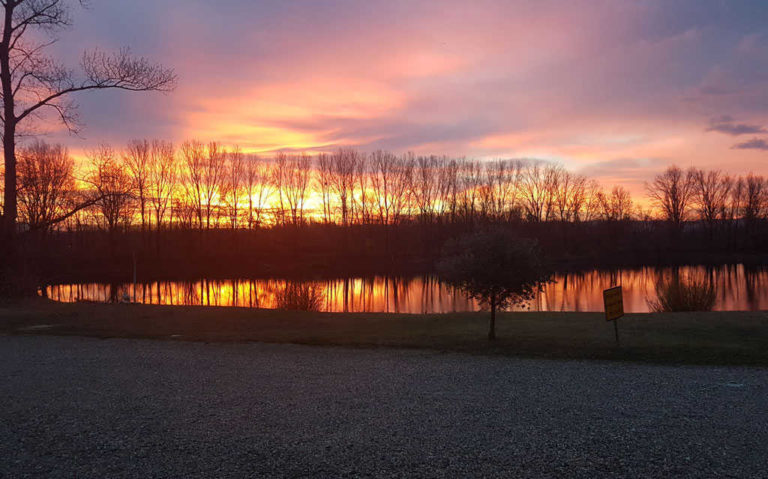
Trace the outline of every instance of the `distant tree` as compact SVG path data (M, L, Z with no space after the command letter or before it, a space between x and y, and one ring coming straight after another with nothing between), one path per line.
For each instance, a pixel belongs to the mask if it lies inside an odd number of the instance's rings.
M317 174L317 183L321 196L323 220L326 223L331 223L333 219L332 211L332 204L331 200L332 186L333 165L330 156L326 153L320 153L317 158L317 164L316 168Z
M733 182L731 188L726 208L723 216L727 220L732 223L742 214L744 207L745 192L746 188L745 182L742 177L738 177Z
M225 176L222 187L222 198L226 207L231 228L235 230L238 226L240 213L239 207L244 184L247 179L243 155L239 147L235 146L228 156L225 166Z
M261 225L263 212L266 208L269 199L272 194L272 183L271 178L272 174L269 167L265 161L257 156L250 156L245 163L245 187L248 200L248 227L253 228Z
M420 220L427 223L432 221L435 210L435 202L438 190L437 175L438 169L440 165L440 159L435 156L420 156L416 160L412 193L418 212Z
M731 179L718 170L706 171L699 169L692 171L693 178L694 200L699 212L700 218L705 221L711 230L714 226L715 222L722 214L726 207L727 198L729 196L732 183Z
M284 152L279 152L275 155L273 167L271 170L271 176L270 180L277 195L278 201L276 205L275 223L284 225L286 221L286 182L288 178L290 165L288 155Z
M20 151L18 166L18 178L19 184L18 197L20 217L31 229L47 232L51 225L73 208L75 200L74 162L65 148L60 145L50 145L38 140Z
M608 221L621 221L630 219L632 210L632 202L631 195L624 187L617 185L612 188L610 195L606 195L602 191L597 193L597 196L600 207L602 219Z
M133 140L129 142L123 157L123 160L128 169L132 178L138 201L142 232L146 230L146 226L148 221L147 214L148 193L151 157L151 146L148 140Z
M471 222L475 219L475 215L477 211L477 207L480 202L480 188L482 183L483 167L480 162L473 160L459 162L458 180L459 189L457 210L464 221Z
M184 177L182 183L185 189L185 201L188 207L184 209L194 213L198 228L203 229L204 200L206 160L205 159L205 145L199 141L193 140L191 141L185 141L181 146L181 155L184 165Z
M281 157L288 160L283 164L279 161L280 157L278 157L278 165L282 165L284 169L282 176L282 190L280 194L284 196L290 215L290 224L297 225L304 223L304 212L308 191L310 186L312 162L310 157L305 154L284 156Z
M484 218L498 221L505 219L510 211L514 209L519 179L520 161L500 160L485 163L480 188L480 208Z
M184 177L187 196L197 219L199 229L210 229L216 208L216 202L221 194L226 171L226 151L216 142L210 142L206 145L199 141L189 141L182 144L181 151L185 166L186 177Z
M410 202L415 161L411 155L400 157L388 152L376 151L371 156L371 181L372 193L375 198L378 221L382 224L393 224L398 222L400 218L406 211Z
M757 219L762 217L765 209L767 189L765 179L761 176L750 173L746 176L745 183L744 214L744 219L750 223Z
M173 145L169 142L165 142L157 140L152 142L150 153L149 178L149 194L154 210L156 227L158 231L161 229L167 212L169 207L172 203L174 195L177 189L178 173L178 166Z
M586 176L580 175L574 175L572 181L570 191L567 196L568 207L571 211L568 215L569 219L575 222L578 222L588 215L585 214L585 207L588 205L589 189L590 184Z
M564 169L559 169L554 175L554 187L555 185L554 198L555 218L560 222L570 221L572 216L571 204L572 198L576 184L576 176L570 172Z
M661 211L665 219L675 225L679 225L686 219L693 200L695 191L692 171L685 172L676 166L672 166L660 174L656 175L652 183L646 184L646 188L648 195L654 203Z
M450 222L454 222L456 218L458 195L458 175L459 165L457 160L453 159L445 162L438 176L438 184L440 211L441 215L448 216Z
M371 183L377 204L378 221L382 224L389 224L391 219L392 203L392 199L394 187L394 180L397 158L394 154L379 150L371 155L372 160Z
M601 208L601 197L603 193L600 185L595 179L587 180L582 193L583 197L581 200L580 208L577 212L579 216L577 220L584 221L591 221L599 217Z
M221 146L218 142L212 141L207 144L204 162L203 189L206 224L206 229L211 229L212 218L215 226L218 225L218 215L220 212L217 202L221 199L226 173L226 166L227 150Z
M353 200L353 196L355 181L360 155L357 151L349 148L341 148L331 155L331 186L337 197L340 208L340 223L345 226L351 224L351 204Z
M369 187L370 179L370 165L369 156L365 154L361 154L356 166L353 190L353 197L356 190L357 197L353 204L357 202L356 212L358 224L367 224L371 222L371 216L374 205L374 199Z
M459 289L489 308L491 313L488 336L489 340L495 339L495 321L497 309L524 303L532 298L542 282L547 281L549 277L538 251L538 244L533 240L518 237L504 230L497 229L473 234L448 242L436 269L443 280Z
M134 206L135 190L129 169L119 159L114 151L109 147L103 145L88 154L91 170L86 180L93 188L93 195L96 199L94 203L98 223L104 227L112 236L121 228L126 229L130 224L135 210Z
M538 162L527 165L524 171L521 179L520 190L523 204L528 220L534 222L539 222L548 219L553 216L554 212L553 206L555 202L558 178L561 169L557 165L545 164Z
M410 153L397 159L393 179L393 193L391 197L391 218L393 223L399 223L410 211L412 200L411 196L415 163L414 154Z

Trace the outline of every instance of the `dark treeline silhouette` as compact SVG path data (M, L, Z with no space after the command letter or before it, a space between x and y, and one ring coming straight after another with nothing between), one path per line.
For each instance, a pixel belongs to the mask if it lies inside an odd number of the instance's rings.
M604 191L597 182L555 164L522 160L472 160L382 152L365 153L347 148L315 155L279 153L270 158L248 155L213 142L186 141L177 149L168 142L137 140L119 152L105 145L88 153L85 163L77 165L63 147L37 142L19 151L17 192L26 271L36 281L127 277L136 263L141 274L159 277L302 275L315 276L388 273L405 274L431 272L443 242L481 227L505 225L517 234L538 239L546 258L561 269L648 264L757 261L766 247L768 192L765 178L753 174L734 178L720 171L668 168L647 185L647 193L656 211L641 208L620 185Z

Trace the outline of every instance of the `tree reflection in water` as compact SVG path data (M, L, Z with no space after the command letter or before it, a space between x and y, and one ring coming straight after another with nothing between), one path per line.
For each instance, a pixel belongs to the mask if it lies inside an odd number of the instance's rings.
M206 279L194 281L155 281L136 284L136 302L151 304L229 306L260 308L284 308L286 292L295 300L312 298L313 308L322 311L345 312L436 313L479 310L479 305L430 276L408 278L379 276L375 277L300 282L277 279L238 279L228 280ZM602 291L616 284L623 285L625 310L629 312L644 312L649 310L648 299L655 299L655 285L659 279L682 275L711 281L716 291L715 310L753 310L768 309L768 269L731 265L713 267L646 268L557 274L528 305L515 309L538 311L602 311ZM68 302L81 301L118 302L134 296L133 283L97 283L48 285L42 294L54 300Z

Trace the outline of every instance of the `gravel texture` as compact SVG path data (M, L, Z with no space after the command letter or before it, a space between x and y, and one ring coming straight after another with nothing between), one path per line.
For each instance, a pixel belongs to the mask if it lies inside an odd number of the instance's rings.
M166 341L19 336L0 336L0 477L358 477L768 477L768 370L731 367L675 367L602 362L518 359L400 350L362 350L262 344L209 344Z

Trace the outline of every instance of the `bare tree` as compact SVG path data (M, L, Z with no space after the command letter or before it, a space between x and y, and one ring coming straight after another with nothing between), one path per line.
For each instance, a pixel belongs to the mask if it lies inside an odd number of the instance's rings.
M287 201L286 196L285 185L289 175L289 160L288 155L284 152L278 152L275 157L274 166L271 171L271 181L278 196L278 210L275 216L275 222L279 224L286 224L286 213L285 202Z
M193 140L184 142L181 146L181 154L184 164L184 179L183 183L186 199L189 204L190 209L196 218L198 228L203 229L205 167L205 146L201 142Z
M330 224L333 220L333 212L331 196L332 190L332 185L333 165L331 160L331 156L325 153L320 153L317 158L317 182L321 198L323 221Z
M359 153L352 149L346 148L340 148L331 156L332 172L331 180L332 188L338 198L340 207L341 219L341 225L349 225L351 217L350 210L354 189Z
M412 155L398 157L391 153L378 150L371 155L371 181L372 193L375 199L380 224L396 224L408 209L412 188L413 172L415 161Z
M572 182L569 197L569 206L570 212L568 215L571 221L578 222L584 217L584 209L588 202L589 186L589 181L584 175L574 175L572 178Z
M480 195L480 208L484 216L490 219L496 220L500 220L504 218L508 210L511 209L515 194L514 163L502 160L485 163L479 189Z
M142 231L145 231L147 222L146 214L147 192L149 178L151 146L147 140L132 140L128 145L124 157L124 162L127 166L132 178L139 204L139 209Z
M717 214L719 219L723 220L727 219L728 210L731 196L736 183L735 179L729 175L723 175L721 182L721 186L723 197L720 203L720 208Z
M392 195L396 163L397 159L392 153L386 152L380 150L372 153L371 172L371 184L373 189L373 193L376 200L379 222L383 224L389 224L391 219L392 203Z
M304 208L311 177L312 165L311 160L306 154L288 156L283 155L281 158L285 161L282 177L283 187L280 192L285 196L289 211L291 224L298 225L304 223Z
M432 222L435 212L435 204L439 191L438 176L441 160L435 156L420 156L416 160L412 195L418 210L419 218L424 222Z
M613 216L618 220L628 220L632 218L633 202L631 196L628 190L622 186L617 185L612 188L611 193L611 201Z
M519 190L522 173L523 163L519 160L500 160L496 166L496 175L499 177L497 181L497 208L498 214L508 219L514 216L519 218Z
M159 231L162 227L167 212L169 207L172 203L174 195L177 189L178 173L178 165L172 143L156 140L151 143L149 169L149 180L148 185L149 197L154 209L156 228Z
M596 219L599 217L601 206L601 196L602 190L599 184L596 180L592 179L587 181L584 190L583 204L580 210L579 217L581 221L591 221Z
M749 173L745 180L744 211L744 219L748 221L753 221L762 217L765 211L766 201L766 183L764 177Z
M744 179L740 177L733 182L730 192L728 204L724 214L726 220L733 221L742 215L744 207L744 202L746 187Z
M181 151L185 166L185 186L187 195L197 219L198 227L208 229L212 226L212 219L215 223L214 213L218 210L215 201L220 197L222 184L225 174L225 164L226 152L217 142L211 142L206 145L198 141L189 141L182 144Z
M458 199L458 212L464 221L473 221L477 212L480 199L480 188L482 180L483 170L482 166L478 161L472 160L468 160L459 162L458 177L459 184Z
M262 220L262 216L272 192L271 172L265 161L258 157L254 156L247 159L245 163L245 182L246 194L248 198L248 221L249 229L261 225Z
M457 212L458 194L458 178L459 162L453 159L446 162L443 166L438 177L440 210L443 215L448 215L451 222L455 221Z
M392 204L392 218L394 223L399 223L404 217L410 213L411 207L411 197L415 160L411 153L397 159L394 181L394 187L391 204Z
M543 168L539 162L527 165L523 173L521 184L521 197L527 218L531 221L537 222L542 221L545 217L548 201L546 165Z
M686 220L691 204L693 198L694 190L693 175L691 171L685 172L676 166L671 166L662 173L657 175L652 183L646 185L646 189L650 198L661 211L665 219L675 225L679 225Z
M610 195L606 195L602 192L597 192L597 198L600 204L602 219L609 221L618 221L630 219L632 210L632 201L631 196L625 188L617 185L612 188Z
M73 209L75 189L73 172L75 164L65 148L60 145L50 145L43 142L36 142L20 151L18 167L18 175L19 187L18 195L20 216L30 229L38 229L46 232L55 221Z
M226 170L226 163L227 151L218 143L213 141L208 143L204 160L203 190L204 206L206 222L206 229L211 228L211 223L215 213L219 211L216 202L221 197L223 183Z
M222 188L222 196L226 206L231 228L234 229L238 227L240 210L239 206L243 189L243 185L245 178L244 174L245 170L243 155L237 145L229 154L225 166L225 177Z
M563 222L570 221L572 216L571 203L575 180L575 176L570 172L563 169L560 169L555 172L553 201L556 212L556 219Z
M557 198L557 194L563 174L563 169L562 165L550 164L544 168L544 174L543 178L544 182L543 186L544 198L543 196L544 210L544 218L546 221L550 221L556 218L556 210L555 203Z
M730 178L718 170L706 172L700 169L696 170L692 170L692 179L694 186L694 201L699 210L701 219L707 222L711 229L718 218L722 215L730 192L731 182Z
M103 145L88 154L91 167L91 171L86 180L94 189L93 195L97 198L95 202L95 210L97 214L97 223L111 233L127 228L130 224L134 213L134 189L132 180L129 172L125 165L120 162L115 152L109 147Z
M78 129L76 106L69 98L70 93L101 89L118 89L134 91L169 91L175 86L176 77L173 71L150 63L145 59L132 57L126 48L113 55L97 50L84 53L81 60L82 73L78 78L73 72L45 54L45 49L56 41L55 33L70 25L71 21L69 1L61 0L5 0L0 3L3 10L3 28L0 40L0 81L2 88L2 110L0 117L3 127L3 141L5 176L3 223L7 236L13 238L17 213L16 137L21 132L32 132L31 120L44 118L50 112L72 132ZM34 35L35 29L43 35Z
M365 224L370 223L371 219L372 211L375 205L375 202L369 188L370 182L370 157L364 153L359 155L355 171L355 175L353 189L353 203L358 224Z

